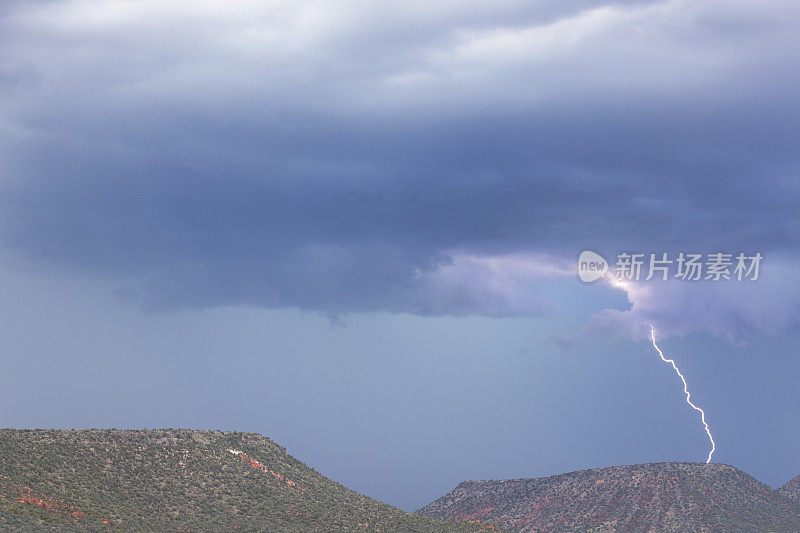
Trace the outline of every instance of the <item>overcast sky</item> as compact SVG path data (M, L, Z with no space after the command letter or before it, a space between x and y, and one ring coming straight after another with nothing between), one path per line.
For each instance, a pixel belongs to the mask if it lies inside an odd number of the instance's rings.
M0 281L4 364L18 373L2 390L7 426L218 426L264 432L337 481L407 509L419 508L467 477L522 477L603 464L704 459L704 437L672 376L642 339L642 328L653 321L707 406L713 429L720 430L719 457L774 485L800 473L796 391L800 282L797 276L800 182L800 4L789 0L555 1L442 1L432 2L140 0L46 1L4 1L0 7ZM622 289L582 285L575 276L575 259L586 248L613 258L620 252L762 253L764 260L759 281L634 283ZM644 421L664 429L664 435L631 428ZM642 402L658 385L663 380L664 397Z

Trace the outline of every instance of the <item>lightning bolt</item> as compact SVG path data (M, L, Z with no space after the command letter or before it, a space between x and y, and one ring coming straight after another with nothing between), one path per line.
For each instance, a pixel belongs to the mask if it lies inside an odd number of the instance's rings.
M654 347L663 361L672 365L675 372L680 378L683 384L687 404L700 413L703 426L710 442L711 446L706 463L710 463L713 454L715 450L715 443L708 424L705 417L705 412L691 401L691 393L689 392L686 380L673 359L669 359L665 357L662 351L657 344L655 338L655 331L653 326L651 323L651 339Z

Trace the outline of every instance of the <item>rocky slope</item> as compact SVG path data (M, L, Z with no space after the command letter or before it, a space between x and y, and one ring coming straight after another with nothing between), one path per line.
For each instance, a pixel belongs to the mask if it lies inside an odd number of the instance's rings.
M84 530L155 531L337 531L472 532L496 530L479 524L457 523L410 514L352 491L328 479L289 455L284 449L262 435L213 431L171 430L138 431L134 430L0 430L0 531Z
M789 498L795 501L800 502L800 474L778 489L778 492L784 496Z
M479 519L511 531L561 532L566 531L623 531L627 532L664 531L771 531L800 532L800 504L792 501L736 468L720 464L680 463L658 463L585 470L545 478L467 482L461 483L451 492L417 512L427 516L460 520Z

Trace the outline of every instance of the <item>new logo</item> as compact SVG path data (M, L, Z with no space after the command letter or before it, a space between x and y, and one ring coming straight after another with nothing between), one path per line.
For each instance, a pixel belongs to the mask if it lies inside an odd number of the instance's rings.
M608 263L601 255L592 251L586 250L580 253L578 261L578 273L582 282L589 283L597 280L603 277L608 272Z

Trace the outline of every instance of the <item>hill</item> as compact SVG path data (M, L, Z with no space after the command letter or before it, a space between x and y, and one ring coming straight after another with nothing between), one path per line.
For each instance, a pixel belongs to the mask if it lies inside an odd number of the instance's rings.
M545 478L463 482L452 491L417 512L427 516L460 520L479 519L511 531L620 531L633 532L656 531L772 531L793 532L800 531L800 506L736 468L720 464L682 463L656 463L585 470Z
M0 531L84 530L167 531L340 531L472 532L497 530L480 524L458 523L411 514L351 491L298 461L269 439L258 434L184 430L4 430L0 430Z
M778 492L784 496L789 498L795 501L800 502L800 474L778 489Z

